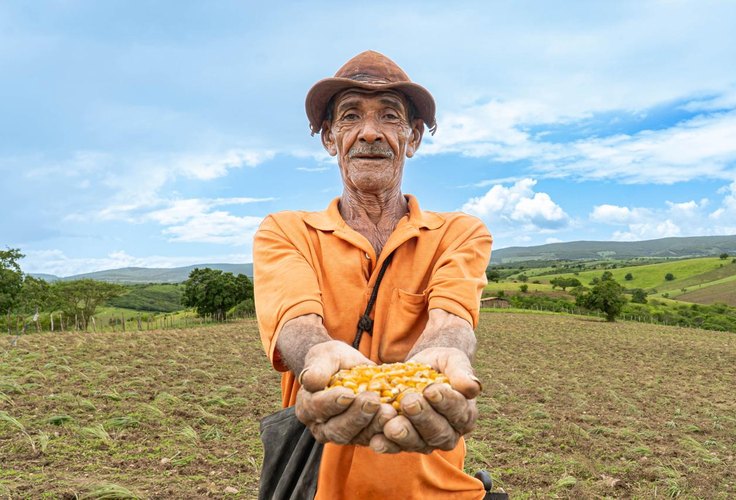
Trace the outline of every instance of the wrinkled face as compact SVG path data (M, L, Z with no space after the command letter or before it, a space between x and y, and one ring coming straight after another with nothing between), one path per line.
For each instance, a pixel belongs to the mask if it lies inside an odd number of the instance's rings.
M402 94L392 91L374 92L357 89L349 89L337 95L335 99L331 122L325 122L322 133L322 141L329 154L337 157L345 187L368 193L381 193L400 187L405 157L412 157L419 146L423 131L423 123L420 118L410 123L408 119L408 102Z

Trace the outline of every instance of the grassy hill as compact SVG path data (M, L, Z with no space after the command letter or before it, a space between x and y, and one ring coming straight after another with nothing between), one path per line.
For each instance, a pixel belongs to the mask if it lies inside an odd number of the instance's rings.
M480 416L476 430L467 439L466 472L487 469L512 498L735 498L734 464L736 445L736 401L733 397L733 381L736 377L736 335L625 322L608 324L587 318L544 314L482 313L477 333L479 346L475 366L485 389L477 401ZM264 356L254 320L225 325L181 330L118 333L46 334L21 336L14 348L2 341L0 384L0 498L100 498L114 486L120 497L166 498L225 497L232 487L241 498L255 498L262 456L257 420L279 408L279 377Z
M725 260L714 257L671 261L648 265L619 267L607 270L611 272L614 278L628 288L642 288L646 290L655 289L659 291L672 290L678 290L684 287L706 284L713 281L736 276L736 265L729 260ZM575 277L585 284L589 283L594 277L599 277L604 270L597 269L575 273L562 273L538 277L545 282L557 276L570 277ZM672 282L665 279L666 274L672 274L675 278ZM625 276L629 273L633 276L632 280L626 281Z
M173 268L150 268L132 267L74 275L60 278L52 275L31 274L35 276L50 281L57 279L65 280L88 279L120 283L180 283L186 280L194 268L207 268L216 269L235 274L244 274L250 277L253 275L252 264L216 264L202 264Z
M184 307L181 303L181 299L184 291L184 287L177 284L152 284L148 285L129 285L129 292L122 296L113 298L107 302L111 306L139 311L171 312L183 309Z
M582 241L558 243L527 247L511 247L492 251L491 265L530 261L579 260L594 260L603 258L616 259L649 258L678 258L708 256L717 256L723 253L736 254L736 235L730 236L713 236L670 238L631 242L609 241Z

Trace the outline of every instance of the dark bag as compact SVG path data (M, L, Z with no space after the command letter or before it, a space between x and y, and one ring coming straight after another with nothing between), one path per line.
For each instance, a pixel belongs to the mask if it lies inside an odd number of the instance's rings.
M264 457L259 486L259 500L312 500L316 493L318 475L323 445L317 442L307 427L296 418L293 405L261 419L259 432L264 449ZM370 317L377 295L377 291L392 257L391 253L384 262L379 272L365 311L359 321L353 347L357 349L364 331L372 333L373 322Z
M317 442L307 427L296 418L293 406L265 417L260 424L260 435L264 450L264 457L259 486L259 500L312 500L316 494L317 480L323 445Z

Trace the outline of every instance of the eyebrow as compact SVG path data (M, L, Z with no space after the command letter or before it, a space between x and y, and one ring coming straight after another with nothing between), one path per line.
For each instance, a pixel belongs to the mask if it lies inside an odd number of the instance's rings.
M405 111L405 107L401 100L397 98L390 96L381 96L378 101L385 106L396 108ZM356 106L360 101L358 98L351 97L344 100L340 102L336 108L336 112L339 113L345 110Z

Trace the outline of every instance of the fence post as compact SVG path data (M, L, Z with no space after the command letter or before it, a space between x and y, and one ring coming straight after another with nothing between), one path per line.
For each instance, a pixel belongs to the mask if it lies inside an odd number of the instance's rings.
M125 322L125 318L124 313L121 313L121 318L122 330L123 334L126 330Z

